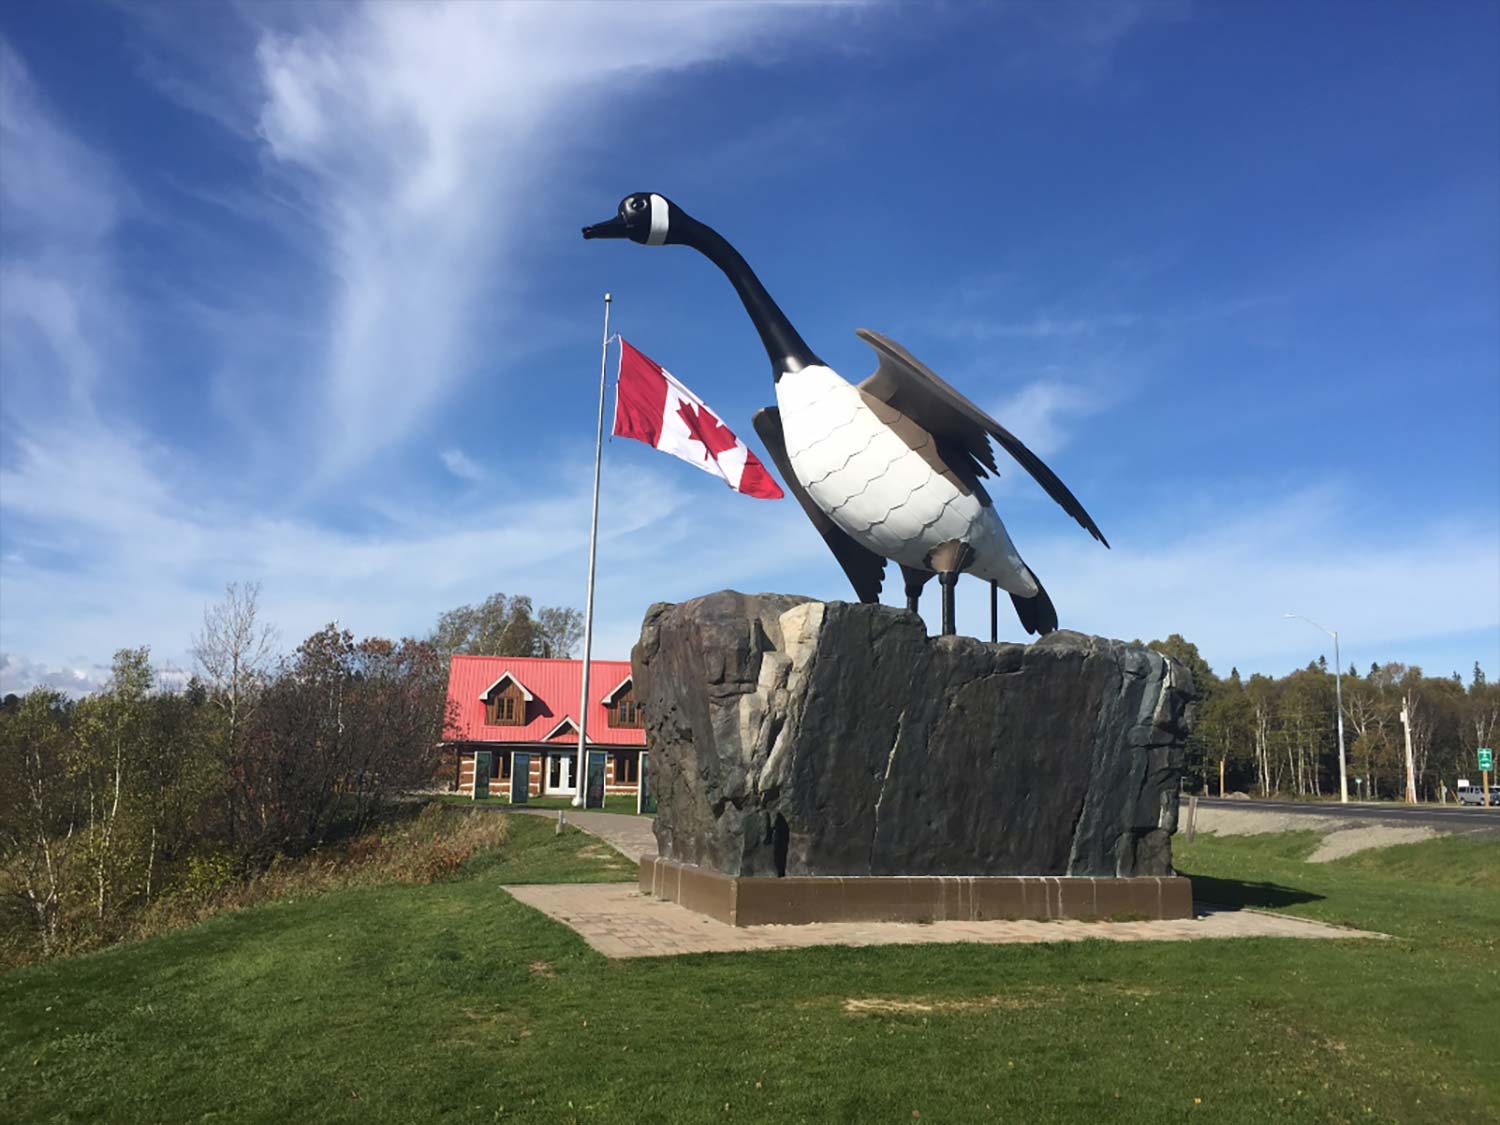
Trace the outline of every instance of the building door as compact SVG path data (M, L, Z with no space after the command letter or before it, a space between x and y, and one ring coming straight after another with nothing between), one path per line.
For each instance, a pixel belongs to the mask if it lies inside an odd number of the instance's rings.
M483 799L488 798L492 772L493 753L489 751L479 751L475 753L474 770L474 784L473 795L474 799Z
M512 756L512 762L510 794L510 800L512 804L521 804L528 803L529 797L529 787L531 754L516 751Z
M574 773L575 757L570 753L563 754L549 754L547 761L547 770L545 775L546 791L549 794L559 795L563 794L572 795L575 791Z

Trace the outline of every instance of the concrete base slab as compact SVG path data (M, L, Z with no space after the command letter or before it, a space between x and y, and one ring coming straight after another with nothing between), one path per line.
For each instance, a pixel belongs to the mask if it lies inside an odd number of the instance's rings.
M1193 906L1190 880L1180 876L1113 878L1034 876L739 877L650 855L641 858L639 891L678 904L732 926L801 925L817 923L1091 919L1164 919L1192 917Z
M1179 941L1266 937L1297 939L1382 939L1386 935L1338 927L1279 914L1247 910L1221 911L1199 904L1197 917L1139 922L1028 921L942 921L926 924L880 922L755 926L731 926L672 903L643 894L631 884L590 884L506 886L513 897L577 931L597 952L612 958L650 957L712 952L742 952L826 946L965 943L1008 944L1083 941Z

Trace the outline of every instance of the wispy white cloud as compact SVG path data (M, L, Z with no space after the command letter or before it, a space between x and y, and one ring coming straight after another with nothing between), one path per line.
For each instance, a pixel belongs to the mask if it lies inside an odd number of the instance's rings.
M0 142L6 155L5 175L0 178L0 199L7 238L22 238L37 250L43 244L52 252L79 241L88 242L107 234L115 224L118 210L109 166L61 127L39 94L21 57L4 41L0 39Z
M1005 321L971 315L947 318L942 326L946 335L983 341L996 339L1049 340L1096 336L1106 332L1131 328L1141 321L1135 314L1105 314L1090 316L1062 316L1045 313L1039 313L1030 319L1021 321Z
M160 444L132 419L129 367L134 308L114 279L114 239L124 213L147 222L108 160L68 132L11 49L0 41L6 239L0 288L0 354L6 378L0 618L12 681L63 676L121 645L147 643L166 661L180 661L201 609L232 579L264 581L268 613L294 638L336 616L367 632L422 632L441 609L505 588L566 605L581 600L588 477L567 461L485 506L445 507L442 498L416 493L397 505L377 482L363 503L344 481L341 504L400 515L361 530L296 513L281 490L265 496L209 473L184 446ZM217 94L208 102L182 72L153 69L155 84L216 122L249 121L280 179L251 194L195 184L188 194L226 206L236 217L280 228L312 221L324 240L315 259L332 282L329 308L303 321L303 336L329 339L320 370L325 477L359 464L398 441L467 376L469 314L490 286L522 283L508 255L565 137L564 121L610 106L663 71L753 51L768 30L806 18L807 9L658 5L390 5L318 10L318 25L263 27L254 60L259 107ZM676 519L683 495L670 479L623 468L607 478L603 556L705 534ZM243 337L277 315L262 307L251 323L192 294L167 294L169 310L224 335L223 376L211 374L212 399L243 420L251 383L264 412L266 377L234 378L233 336ZM312 411L292 393L252 448L280 450ZM474 481L484 470L456 447L440 453L450 473ZM734 516L703 521L718 544L733 539ZM734 581L744 557L709 571ZM640 587L619 619L639 621ZM287 354L276 367L297 373L299 357Z
M1320 651L1317 639L1287 627L1280 614L1290 609L1322 619L1341 631L1344 659L1361 665L1442 644L1440 639L1500 628L1500 591L1495 580L1497 527L1442 521L1404 527L1398 539L1383 527L1358 525L1358 498L1329 483L1248 505L1216 503L1211 495L1185 495L1171 508L1139 513L1132 530L1113 533L1109 552L1075 534L1018 537L1024 555L1040 576L1056 604L1063 627L1106 636L1148 640L1177 631L1195 642L1216 671L1287 670L1305 663ZM966 629L987 631L987 600L972 582L960 617ZM1459 661L1464 669L1476 657L1488 665L1497 657L1493 641Z
M101 376L100 353L123 347L124 328L110 295L112 285L107 247L128 196L109 164L64 128L34 83L23 61L5 41L0 39L0 150L5 174L0 175L0 228L4 237L4 256L0 260L0 361L5 383L4 410L8 419L60 409L91 414L90 395Z
M1046 4L1029 3L1016 6L1015 11L1039 33L1035 38L1028 37L1003 57L1006 67L1018 76L1030 79L1046 78L1091 87L1112 75L1116 58L1125 40L1151 24L1182 21L1192 13L1192 0L1057 0Z
M11 693L23 694L36 687L49 688L75 698L100 690L106 685L110 677L110 669L106 665L92 664L77 666L52 666L35 662L8 652L0 652L0 697Z
M332 291L323 374L329 427L324 472L337 475L401 440L473 371L471 319L482 294L513 281L514 255L524 227L546 203L548 176L580 120L598 124L617 112L623 98L656 74L755 51L768 32L808 18L809 7L726 4L577 4L372 3L344 10L334 22L296 33L266 32L256 52L264 90L258 125L269 155L305 192L317 215Z
M1020 437L1033 452L1044 458L1067 445L1070 425L1078 420L1097 414L1110 405L1116 396L1101 388L1070 381L1057 374L1050 374L1028 383L997 404L991 413L1009 430Z
M310 520L256 515L196 497L173 481L178 466L169 455L149 465L127 444L86 449L62 426L0 476L10 521L7 553L0 561L0 580L5 590L5 645L15 656L15 682L46 670L29 653L86 653L145 643L167 664L182 664L204 605L220 597L225 580L249 579L262 582L265 615L293 643L335 617L363 634L424 634L440 611L500 591L529 594L540 604L580 604L584 587L592 454L580 446L544 477L476 503L433 498L406 506L404 525L365 532L332 529ZM797 511L733 496L656 456L615 458L606 468L601 505L599 653L626 653L649 601L701 593L706 584L760 587L821 557L824 548ZM90 491L74 466L85 464L112 484L107 494ZM82 544L88 551L64 568L51 562ZM45 605L46 615L13 613L15 607ZM837 571L829 571L826 595L838 595Z
M462 451L454 447L441 452L440 457L445 467L455 476L463 480L474 482L478 482L485 479L486 475L483 469Z
M79 698L107 688L112 678L112 666L99 662L53 665L35 662L8 652L0 652L0 697L11 693L22 695L37 687L52 689L72 698ZM154 687L159 690L173 692L182 690L192 678L193 672L175 663L162 663L153 661Z

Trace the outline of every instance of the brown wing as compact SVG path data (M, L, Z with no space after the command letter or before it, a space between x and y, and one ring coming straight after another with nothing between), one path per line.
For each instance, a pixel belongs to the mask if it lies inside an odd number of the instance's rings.
M778 407L768 407L757 412L753 418L755 429L780 471L782 477L812 523L822 536L849 579L860 601L864 603L878 603L887 560L858 544L833 522L812 500L795 476L786 451L782 425Z
M988 438L993 437L1043 488L1071 516L1105 546L1109 544L1083 506L1046 464L1015 436L894 342L868 329L859 329L856 334L872 346L880 361L876 372L859 385L860 389L899 410L928 431L942 447L971 457L977 474L999 473Z

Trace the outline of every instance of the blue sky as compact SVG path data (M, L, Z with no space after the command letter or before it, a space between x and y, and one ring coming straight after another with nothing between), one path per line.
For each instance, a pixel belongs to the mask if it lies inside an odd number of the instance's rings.
M822 358L855 381L874 368L857 326L894 337L1047 457L1114 544L1097 546L1013 465L996 493L1015 542L1053 595L1063 626L1127 639L1183 632L1219 670L1286 672L1330 647L1287 609L1340 629L1346 664L1400 659L1439 674L1500 662L1500 8L1476 3L861 5L135 5L62 2L0 9L0 689L98 684L114 648L147 643L160 663L183 668L203 609L231 581L255 581L288 646L335 617L361 634L425 634L440 611L500 591L582 606L602 291L615 293L615 328L705 397L743 437L774 393L759 343L725 280L691 251L580 240L630 190L658 190L732 239ZM724 587L850 597L842 574L792 502L754 502L639 444L606 447L596 655L625 657L646 606ZM978 582L960 585L960 625L986 629L987 601Z

